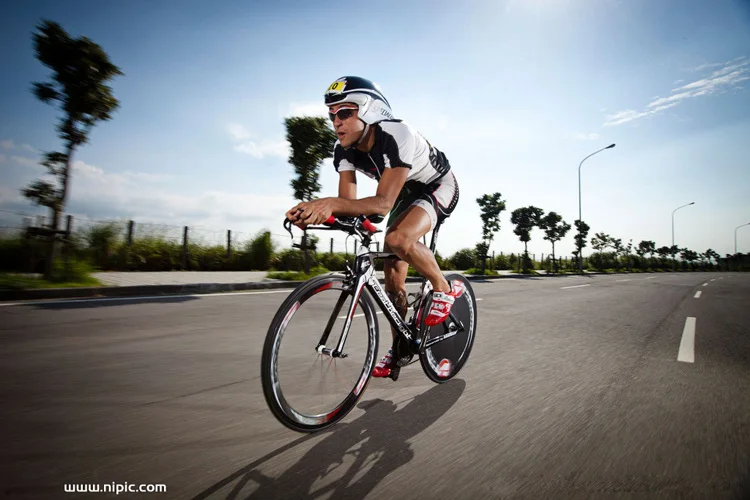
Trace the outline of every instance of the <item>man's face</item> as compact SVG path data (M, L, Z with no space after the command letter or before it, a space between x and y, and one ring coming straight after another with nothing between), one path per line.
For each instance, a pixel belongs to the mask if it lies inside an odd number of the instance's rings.
M348 148L360 138L364 130L364 123L358 119L358 108L349 102L329 107L329 118L332 118L333 125L340 143L344 148Z

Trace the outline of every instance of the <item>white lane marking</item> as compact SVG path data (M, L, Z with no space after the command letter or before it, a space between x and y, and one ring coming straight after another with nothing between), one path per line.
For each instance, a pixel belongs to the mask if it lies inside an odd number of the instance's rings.
M695 295L694 294L694 298L700 298L700 297L702 293L701 291L697 291Z
M121 297L95 298L87 298L63 300L58 300L50 299L46 300L0 303L0 306L35 305L40 304L63 304L89 302L129 301L178 298L193 297L193 298L214 297L227 297L245 295L283 293L291 293L292 289L282 289L280 290L248 291L249 292L221 292L205 294L187 294L167 295L145 296Z
M475 300L480 301L484 300L482 299L484 298L478 298Z
M696 317L687 317L684 327L677 360L683 362L694 363L694 344L696 321Z
M648 277L644 279L654 279L657 277L653 276L655 277Z
M716 280L714 279L709 280L712 282Z
M724 278L722 277L718 278L719 280Z
M702 287L703 286L707 286L709 284L707 283L703 283Z
M631 279L623 279L619 280L615 280L618 282L624 282L631 281Z
M582 285L578 285L563 287L561 287L561 289L565 289L574 288L584 287L591 286L590 284L586 284Z

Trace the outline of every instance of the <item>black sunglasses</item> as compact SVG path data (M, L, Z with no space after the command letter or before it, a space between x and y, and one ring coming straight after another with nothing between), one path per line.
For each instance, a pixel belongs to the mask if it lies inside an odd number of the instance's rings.
M349 118L353 115L356 110L355 108L342 108L337 111L338 112L332 113L329 112L329 119L333 122L337 115L341 121L345 120Z

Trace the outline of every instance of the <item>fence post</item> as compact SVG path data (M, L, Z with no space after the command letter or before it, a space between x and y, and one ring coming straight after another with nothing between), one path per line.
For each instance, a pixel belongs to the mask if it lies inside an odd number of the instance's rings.
M227 230L227 256L228 258L231 257L231 230Z
M129 220L128 223L126 240L125 253L125 259L124 264L125 270L132 270L133 265L132 267L131 249L133 242L134 224L134 220Z
M332 256L333 252L334 240L333 238L330 238L330 247L329 254L331 254Z
M64 262L65 273L66 277L70 276L71 267L70 264L71 242L71 237L73 221L73 215L66 215L66 226L62 248L62 254ZM53 238L57 238L57 235L53 235Z
M182 269L185 270L187 269L188 257L188 226L184 226L183 237L182 261Z

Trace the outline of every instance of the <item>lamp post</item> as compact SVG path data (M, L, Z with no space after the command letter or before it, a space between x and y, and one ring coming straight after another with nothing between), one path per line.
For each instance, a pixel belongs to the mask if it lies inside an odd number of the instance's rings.
M734 232L734 253L736 256L738 252L737 243L737 230L741 227L748 225L750 225L750 221L749 223L743 224L737 227Z
M676 211L680 209L694 204L696 202L691 202L689 203L676 208L672 213L672 247L676 246L675 245L674 238L674 215ZM673 254L673 271L675 270L676 262L675 254ZM671 249L674 250L674 248Z
M584 161L590 157L602 151L615 147L614 143L606 147L596 151L585 157L580 163L578 169L578 179L579 211L579 218L578 220L582 222L581 197L581 167ZM583 274L582 261L583 260L582 253L582 241L583 240L579 239L578 249L579 269L580 274Z

